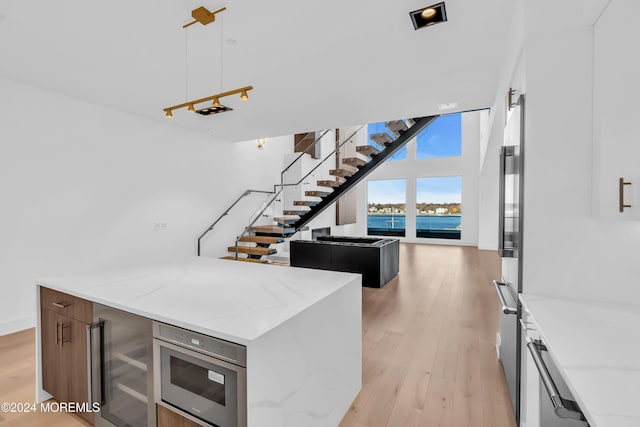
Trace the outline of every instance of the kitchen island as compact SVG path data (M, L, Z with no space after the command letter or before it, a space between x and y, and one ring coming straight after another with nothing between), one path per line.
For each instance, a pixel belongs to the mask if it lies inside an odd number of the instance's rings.
M37 288L45 288L125 312L246 347L246 393L248 426L337 426L361 387L361 277L355 274L263 265L202 258L192 258L182 263L99 273L57 277L37 280ZM37 338L37 399L42 402L51 396L42 389L41 336L41 316L39 316ZM38 291L39 307L42 302Z

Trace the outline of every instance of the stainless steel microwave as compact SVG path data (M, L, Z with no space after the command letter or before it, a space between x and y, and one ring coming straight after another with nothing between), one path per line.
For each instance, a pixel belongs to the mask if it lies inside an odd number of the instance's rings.
M191 418L218 427L247 427L246 354L246 347L226 341L158 322L154 322L154 350L156 401L161 404L168 405Z

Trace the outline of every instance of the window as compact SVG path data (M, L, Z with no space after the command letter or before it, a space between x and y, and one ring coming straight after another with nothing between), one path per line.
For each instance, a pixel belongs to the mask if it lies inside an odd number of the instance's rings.
M380 122L378 123L372 123L368 124L368 141L369 145L375 146L377 148L383 149L386 147L382 146L382 147L372 141L371 136L372 134L381 133L386 133L393 139L397 138L387 130L384 122ZM401 160L406 160L407 156L406 151L406 147L407 146L403 147L387 159L388 161Z
M402 179L396 180L376 180L368 182L368 216L367 222L369 235L398 236L404 237L406 224L405 220L406 216L406 180Z
M461 203L462 176L448 177L424 178L416 179L416 233L417 237L427 238L460 239L461 231L462 208Z
M462 150L461 113L454 113L456 114L444 115L440 117L428 127L417 135L417 149L416 156L418 159L462 156Z

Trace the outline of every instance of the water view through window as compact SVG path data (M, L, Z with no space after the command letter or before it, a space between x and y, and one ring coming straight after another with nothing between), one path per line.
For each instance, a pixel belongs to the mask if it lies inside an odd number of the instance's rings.
M406 232L406 180L402 179L394 180L374 180L368 182L368 235L399 236L404 237Z
M461 239L461 230L462 208L461 201L462 179L459 175L454 177L441 177L416 179L416 237L426 238Z

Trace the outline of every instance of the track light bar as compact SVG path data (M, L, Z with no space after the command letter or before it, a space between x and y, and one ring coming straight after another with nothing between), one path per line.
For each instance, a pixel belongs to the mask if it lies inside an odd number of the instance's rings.
M247 92L254 89L252 86L248 86L217 94L204 98L199 99L168 107L163 109L167 118L172 118L173 116L172 111L178 109L187 107L189 112L194 112L195 110L194 106L197 104L214 100L213 101L213 108L227 108L220 104L220 98L221 98L237 94L241 94L240 99L245 100L249 99ZM200 113L200 110L196 111ZM230 110L228 109L224 111Z

